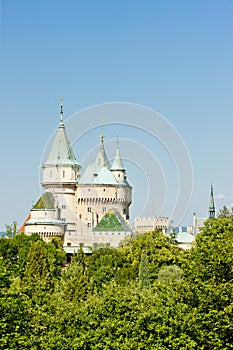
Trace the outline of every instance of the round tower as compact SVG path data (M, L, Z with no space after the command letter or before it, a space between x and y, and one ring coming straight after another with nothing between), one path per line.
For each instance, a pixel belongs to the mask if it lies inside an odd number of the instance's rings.
M67 224L67 231L74 232L75 230L74 201L75 193L77 186L77 179L79 175L80 166L77 161L69 141L65 128L63 117L63 101L61 98L60 103L60 120L59 125L50 149L48 155L47 159L42 166L42 180L41 184L46 191L53 193L57 204L61 219Z

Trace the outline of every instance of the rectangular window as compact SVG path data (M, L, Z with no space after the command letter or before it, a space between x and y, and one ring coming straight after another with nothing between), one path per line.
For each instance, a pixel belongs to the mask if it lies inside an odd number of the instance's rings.
M68 242L67 245L69 248L71 245L71 243Z
M65 176L65 170L63 170L63 179Z
M87 212L91 212L91 207L87 207Z
M66 209L66 205L62 205L62 209Z
M87 226L88 227L90 228L91 227L91 223L88 223Z
M106 207L103 207L102 210L103 213L106 213Z

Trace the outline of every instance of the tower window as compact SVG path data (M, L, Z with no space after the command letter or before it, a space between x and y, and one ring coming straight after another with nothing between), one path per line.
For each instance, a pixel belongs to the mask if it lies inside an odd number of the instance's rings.
M91 212L91 207L87 207L87 212Z
M106 213L106 207L103 207L102 210L103 213Z

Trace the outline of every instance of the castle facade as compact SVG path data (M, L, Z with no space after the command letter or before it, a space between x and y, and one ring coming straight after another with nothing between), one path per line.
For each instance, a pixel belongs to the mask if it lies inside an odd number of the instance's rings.
M96 245L109 246L116 247L125 236L133 234L129 222L129 208L132 201L132 188L128 182L126 172L120 154L119 145L117 145L115 157L111 166L105 151L103 134L101 134L100 139L99 151L94 162L90 164L81 173L81 165L78 163L66 132L63 117L63 108L61 100L60 122L46 160L42 166L42 185L44 192L31 210L28 218L24 225L25 234L29 235L33 233L38 233L45 241L49 241L53 236L58 236L63 240L66 251L75 251L73 249L81 246L85 250L91 249Z

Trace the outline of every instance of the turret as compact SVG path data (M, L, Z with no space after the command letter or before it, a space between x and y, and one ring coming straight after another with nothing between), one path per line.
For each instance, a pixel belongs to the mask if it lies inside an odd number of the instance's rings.
M77 161L67 135L63 119L63 98L60 101L60 120L58 128L54 138L46 160L42 167L42 185L45 190L50 192L53 194L57 204L57 210L60 214L62 220L67 223L67 229L70 233L75 231L75 221L76 221L74 213L74 199L77 186L77 181L79 174L80 166Z
M69 141L65 128L63 120L63 98L60 101L60 120L58 128L51 147L49 151L47 159L42 167L42 185L45 189L49 189L59 184L76 185L79 172L80 166L77 161Z
M96 158L95 165L97 170L101 169L104 165L107 169L111 169L110 168L109 162L105 151L104 144L104 138L103 131L101 131L100 140L100 147Z
M123 183L126 179L126 172L124 167L123 164L120 154L119 147L119 143L117 139L117 147L115 156L111 169L112 175L113 173L118 183Z

